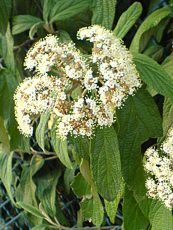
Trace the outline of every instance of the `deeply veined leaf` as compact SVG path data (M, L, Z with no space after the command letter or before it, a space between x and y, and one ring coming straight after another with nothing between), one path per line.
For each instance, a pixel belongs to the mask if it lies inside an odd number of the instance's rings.
M144 169L141 161L138 158L138 163L135 172L135 174L132 181L131 186L128 186L128 190L126 187L126 193L125 193L123 210L124 221L124 225L126 222L126 226L130 226L132 230L134 225L135 225L134 221L138 224L142 225L144 224L145 225L146 220L150 223L151 229L166 229L171 230L173 226L170 229L172 217L171 215L171 211L167 210L166 212L166 209L160 201L153 199L149 198L146 194L147 191L145 186L146 176L144 173ZM133 219L132 217L129 213L129 209L133 212L132 210L134 210ZM146 229L145 227L143 228L138 228L141 229ZM161 226L161 228L159 227L157 226ZM138 217L137 219L136 216L138 216ZM140 218L139 215L141 216Z
M171 98L173 101L173 80L159 64L152 59L143 54L134 54L134 59L133 59L136 65L138 71L142 79L146 84L154 89L159 93L165 96L167 96Z
M162 64L162 66L167 73L169 74L172 79L173 79L173 63L172 65L173 61L173 51L164 61Z
M173 104L171 99L167 97L165 97L163 109L163 128L164 134L163 139L167 133L169 129L173 124ZM168 73L172 80L173 78L173 64L172 66L173 58L173 53L171 53L164 61L162 64L162 66L167 73Z
M115 28L113 32L117 37L122 39L128 32L135 23L140 16L142 12L142 6L140 2L135 2L121 15Z
M163 111L163 126L164 136L166 135L170 127L171 128L173 125L173 105L172 101L168 98L165 98L164 102Z
M42 21L40 18L30 15L18 15L13 18L13 23L12 34L15 35L23 32L30 29L33 25L43 22Z
M152 200L147 198L146 194L145 181L145 176L143 167L142 162L142 157L140 151L142 143L146 140L151 137L157 137L162 136L162 125L160 116L157 108L152 98L146 90L139 90L135 96L128 98L123 108L117 111L117 125L119 142L121 157L121 162L123 175L125 180L128 185L129 192L126 198L127 203L124 204L124 222L125 226L129 226L129 228L133 229L133 223L140 226L144 226L147 225L149 218L149 213L152 209L151 205L153 202ZM131 215L129 218L129 207L133 208L133 221ZM153 221L150 217L150 223ZM142 227L138 229L146 229ZM155 200L154 203L158 203Z
M160 115L157 107L154 101L150 95L146 90L138 90L135 96L130 96L125 103L124 108L117 110L117 131L119 142L120 151L121 157L121 163L123 175L125 180L127 184L133 185L134 177L136 171L141 161L141 156L140 152L141 144L146 140L151 137L157 137L162 136L162 123Z
M67 140L63 140L58 137L56 131L56 123L55 121L54 125L51 130L51 141L54 149L57 155L60 160L67 168L71 168L71 169L73 168L72 163L69 157L68 150Z
M138 229L143 230L148 228L149 222L145 217L141 211L139 207L137 202L136 201L133 196L133 192L131 192L126 189L123 205L123 221L124 229L133 230L135 225L135 229Z
M162 230L164 229L171 230L173 229L173 225L172 214L171 210L167 209L162 203L161 205L158 201L158 203L150 206L150 208L149 217L151 222L152 230Z
M94 0L93 3L92 9L93 13L92 20L92 24L98 24L103 26L108 29L111 29L112 27L115 15L115 9L117 2L117 0Z
M114 223L115 221L115 219L117 211L118 205L122 196L123 196L124 190L124 183L122 182L120 190L117 195L115 199L113 201L109 201L105 200L104 203L105 201L105 207L107 214L109 217L111 222Z
M50 114L51 113L47 112L41 115L39 125L37 126L36 133L36 138L38 145L43 149L41 150L45 151L45 134L48 128L48 122L50 115Z
M131 44L130 49L133 52L140 52L140 42L143 34L147 31L157 26L161 21L162 20L172 15L172 12L170 7L168 6L166 6L162 8L155 11L150 15L146 18L137 31L133 39Z
M55 21L64 20L69 18L81 12L82 12L90 6L90 0L67 0L69 1L63 0L59 0L54 6L52 10L51 9L50 18L50 23L53 23Z
M96 132L95 138L93 139L91 151L91 169L93 174L93 178L96 184L98 191L105 199L110 200L108 201L114 200L120 189L121 183L122 182L121 167L120 159L118 142L116 133L113 127L108 127L110 128L98 129Z
M49 18L50 14L56 3L56 0L44 0L43 9L43 18L46 23L50 22L49 21Z
M89 138L78 137L77 138L73 138L72 140L75 150L77 154L80 158L88 159L89 157L91 144L91 140L87 139Z
M6 32L7 28L10 15L11 8L12 4L12 1L10 0L0 0L0 33L2 33L4 35Z

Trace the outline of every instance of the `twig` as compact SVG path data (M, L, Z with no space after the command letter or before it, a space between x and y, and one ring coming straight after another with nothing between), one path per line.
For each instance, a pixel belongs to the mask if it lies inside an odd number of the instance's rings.
M32 40L27 40L22 43L16 46L15 45L13 50L15 50L13 51L17 50L22 47L32 42L30 41Z

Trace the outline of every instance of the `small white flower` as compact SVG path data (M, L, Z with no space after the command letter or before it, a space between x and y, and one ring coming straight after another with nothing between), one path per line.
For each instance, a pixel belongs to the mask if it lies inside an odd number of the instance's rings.
M56 36L50 35L39 41L28 51L24 64L26 69L32 70L37 74L34 78L22 83L16 92L15 101L16 118L19 125L19 130L27 135L32 135L33 129L33 123L35 118L48 110L58 119L59 123L57 127L57 134L63 139L69 135L78 135L91 137L96 127L111 126L115 120L115 111L122 106L127 97L134 94L137 89L141 86L139 75L133 62L131 55L119 39L114 36L112 32L98 25L89 27L80 29L78 33L78 38L82 39L86 39L93 43L92 55L83 55L75 46L74 42L65 43L61 42Z
M147 192L149 197L157 199L159 199L167 208L172 209L173 207L173 159L172 161L173 150L172 146L173 142L173 133L172 128L171 128L168 133L167 137L166 138L163 142L160 150L156 150L155 148L151 147L145 152L146 161L144 165L144 168L149 175L149 179L147 179L146 184ZM151 176L153 177L151 180Z

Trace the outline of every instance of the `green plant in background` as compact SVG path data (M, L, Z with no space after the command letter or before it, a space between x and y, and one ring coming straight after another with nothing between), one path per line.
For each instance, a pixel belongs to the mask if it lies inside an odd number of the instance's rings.
M116 217L117 209L122 209L123 217L123 228L129 230L133 229L172 230L173 226L172 210L172 202L168 210L157 194L153 199L147 196L147 189L145 183L147 179L143 164L143 153L151 146L162 148L163 143L172 124L173 111L172 106L173 95L172 42L172 20L173 14L172 1L158 1L160 0L134 2L130 1L100 0L43 0L38 1L0 0L0 54L1 58L0 73L0 178L13 204L17 207L23 209L30 224L33 229L58 229L81 228L85 226L109 227L121 224ZM48 100L44 102L50 105L59 92L65 92L66 98L63 93L57 102L66 101L75 104L81 95L92 99L98 97L100 88L105 84L108 72L100 78L100 73L105 68L103 64L107 63L110 71L114 70L115 75L126 65L126 72L134 62L136 68L132 77L143 83L135 86L135 91L128 93L131 89L129 85L121 82L122 76L128 76L128 72L118 78L117 85L127 93L122 101L124 105L117 109L116 104L111 104L112 113L116 120L112 119L108 126L101 128L94 126L92 138L84 137L80 128L76 138L75 134L76 126L63 138L59 128L65 116L60 120L55 115L60 110L54 107L54 114L50 114L50 108L41 110L37 106L38 99L30 111L31 107L35 102L25 95L25 90L39 97L42 103L44 99L43 92L50 96ZM48 34L54 34L46 38L51 40L52 47L46 51L39 48L39 41L36 46L36 52L29 51L25 63L35 68L39 74L36 78L23 68L24 58L32 45ZM73 61L76 56L79 61L77 68L78 72L67 87L59 87L57 79L63 79L64 73L73 76L68 66L73 67ZM119 45L119 39L124 40L124 44L128 47L131 54L123 48L117 54L109 52L105 55L105 50L110 44L114 44L114 36ZM27 130L21 121L26 121L32 117L33 124L29 137L22 136L18 129L18 124L23 132ZM76 84L76 79L84 77L91 70L98 82L92 82ZM50 69L46 70L45 53L50 54L56 47L55 60ZM132 56L133 62L127 62L122 55L123 62L122 66L110 66L111 60L114 65L118 54L120 58L122 54ZM156 161L148 157L145 161L145 168L149 169L155 166L159 167ZM91 33L92 28L102 29L96 42ZM77 39L77 31L81 31L80 37L87 37L94 42L94 48L90 42ZM61 56L63 51L68 55L69 59ZM150 168L146 166L147 159L151 163ZM38 59L42 66L38 68L38 63L34 64ZM85 112L84 121L90 115ZM90 29L80 29L93 25L101 25L89 27ZM103 47L105 41L109 36L108 43ZM97 101L97 106L101 104L100 97ZM40 70L46 76L40 77ZM103 28L113 31L110 36L108 31ZM38 113L33 113L33 108L39 111ZM18 166L17 161L21 161L22 165ZM15 120L15 108L18 123ZM97 119L92 116L95 125ZM165 152L171 147L171 140L168 147ZM75 110L70 108L70 114ZM16 101L14 105L13 96ZM132 68L129 73L132 74Z

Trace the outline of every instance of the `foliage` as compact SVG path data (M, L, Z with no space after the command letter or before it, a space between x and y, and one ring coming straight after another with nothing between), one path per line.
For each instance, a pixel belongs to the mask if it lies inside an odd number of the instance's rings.
M125 230L138 229L166 230L173 229L172 212L167 209L158 201L149 199L146 195L145 178L142 161L144 151L151 145L161 143L173 121L173 59L172 46L173 22L172 18L173 14L172 1L166 1L152 0L147 6L146 1L135 2L131 1L107 0L46 0L32 1L10 0L0 0L0 148L0 177L13 204L17 207L23 209L33 229L64 229L97 226L118 225L119 221L116 217L117 210L122 208L123 216L123 226ZM112 30L117 37L124 40L125 45L130 49L135 64L143 82L143 86L139 89L135 95L129 97L122 108L116 111L117 119L114 125L108 128L97 129L95 136L91 139L87 138L71 137L67 140L58 139L56 135L56 122L52 123L49 113L45 113L38 119L34 134L30 139L22 136L17 129L17 124L15 120L13 96L16 88L23 79L30 74L23 69L23 62L26 52L36 41L50 33L56 34L64 41L73 40L78 48L86 53L90 51L90 45L86 42L77 41L76 34L80 27L98 24ZM22 167L16 167L15 171L11 169L15 164L14 156L22 161Z

